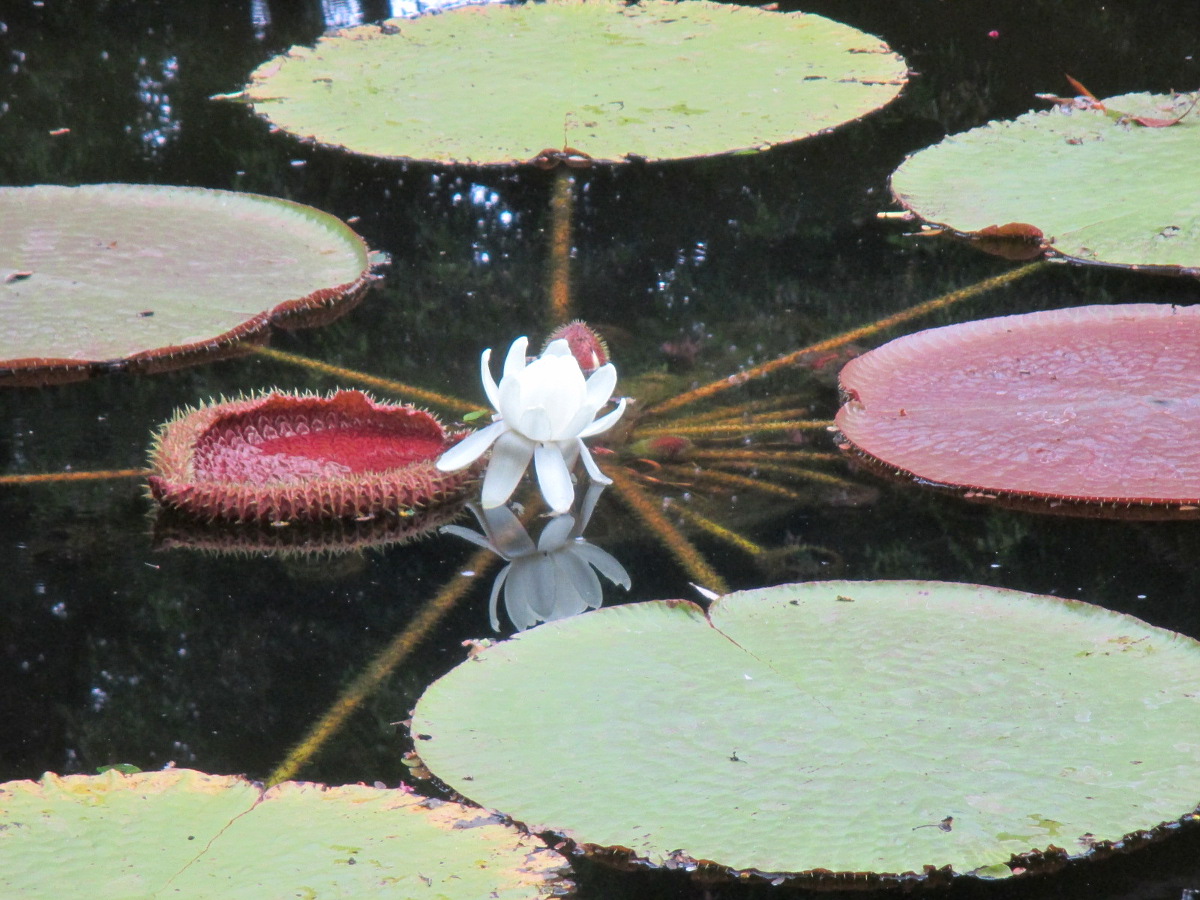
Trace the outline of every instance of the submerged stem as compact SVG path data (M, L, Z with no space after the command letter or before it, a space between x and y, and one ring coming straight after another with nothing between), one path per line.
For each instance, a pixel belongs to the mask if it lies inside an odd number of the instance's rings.
M0 475L0 485L16 485L127 478L138 477L143 477L151 473L147 469L120 469L77 472L45 473L21 475L12 474Z
M875 334L961 301L1009 284L1037 271L1049 264L1044 261L1036 261L961 289L950 292L892 315L809 346L676 396L651 407L647 412L659 414L702 400L789 366L808 354L828 351Z
M765 548L753 542L734 531L698 513L681 503L673 503L672 508L691 524L713 537L752 556L760 556L766 552Z
M699 551L662 512L659 504L618 467L613 467L609 473L619 497L642 521L644 525L664 543L695 583L721 594L728 593L729 588L723 577L716 572Z
M687 460L706 460L714 462L749 462L753 463L776 462L790 463L803 462L831 462L844 461L845 456L839 453L793 449L784 450L774 449L734 449L692 449L687 452Z
M827 420L799 420L776 422L741 422L730 424L704 424L692 426L686 425L673 427L669 424L650 428L637 428L632 436L637 439L661 436L690 436L720 438L735 438L757 433L789 432L803 430L812 431L816 430L823 431L829 429L833 423Z
M459 570L474 572L474 576L457 575L420 609L409 625L390 642L344 690L298 745L294 747L279 766L265 780L268 787L291 779L317 754L328 740L339 730L346 720L396 667L416 648L428 633L499 559L490 549L479 549Z
M568 323L573 317L573 308L570 273L575 194L574 189L575 179L567 165L558 165L555 169L550 205L550 244L548 262L548 273L551 327Z
M295 354L266 347L256 347L254 352L271 359L303 367L327 375L394 393L406 399L425 403L445 409L463 413L475 411L480 406L453 397L393 380L370 375L356 370L332 365Z

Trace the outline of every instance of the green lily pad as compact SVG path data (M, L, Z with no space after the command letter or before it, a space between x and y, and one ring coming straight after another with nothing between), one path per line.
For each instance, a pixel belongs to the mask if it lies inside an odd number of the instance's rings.
M367 249L362 239L337 218L304 205L269 197L194 188L110 184L69 187L45 185L0 189L0 383L42 383L78 379L97 371L124 368L151 370L177 366L229 351L239 343L263 335L271 324L300 325L326 319L354 305L372 281Z
M892 176L891 186L895 199L922 219L965 235L993 236L985 229L1024 226L1039 230L1051 252L1074 261L1133 267L1154 267L1200 275L1200 172L1195 163L1200 154L1200 118L1194 112L1168 127L1147 127L1136 122L1134 116L1169 121L1187 110L1192 98L1139 93L1110 98L1099 108L1060 107L996 122L948 138L909 157Z
M114 770L99 776L44 776L39 782L21 781L0 784L0 894L6 897L105 900L157 896L180 898L347 897L538 898L561 886L562 857L480 810L402 792L355 785L331 788L316 784L288 782L266 790L241 778L177 769L125 776Z
M610 848L655 866L718 867L739 876L867 886L959 872L998 878L1132 845L1124 837L1140 830L1168 831L1200 803L1200 643L1086 603L977 586L928 582L826 582L733 593L716 600L708 612L683 601L623 605L542 626L480 651L426 690L411 725L422 760L452 788L535 829L549 828L589 851Z
M615 0L553 0L543 3L466 7L438 15L352 28L324 36L314 48L296 47L258 67L240 98L274 125L299 137L370 156L500 166L529 161L545 149L569 146L597 160L685 158L765 148L827 130L859 118L893 100L907 80L906 63L877 38L813 14L772 12L699 0L629 4Z

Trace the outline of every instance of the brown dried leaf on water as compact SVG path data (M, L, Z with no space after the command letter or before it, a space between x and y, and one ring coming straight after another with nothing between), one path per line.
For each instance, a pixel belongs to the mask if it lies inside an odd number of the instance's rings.
M1194 110L1200 98L1200 92L1196 92L1188 106L1180 115L1172 118L1165 118L1145 116L1122 115L1121 120L1152 128L1170 127L1178 124Z

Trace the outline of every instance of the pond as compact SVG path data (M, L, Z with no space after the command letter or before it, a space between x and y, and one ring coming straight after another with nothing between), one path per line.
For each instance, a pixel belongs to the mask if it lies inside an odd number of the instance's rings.
M1020 266L952 241L907 236L916 226L877 217L894 208L887 178L907 155L955 132L1039 107L1035 93L1070 93L1064 71L1099 95L1194 89L1200 81L1200 15L1193 3L1028 2L1001 8L971 2L816 0L778 5L822 14L881 37L919 73L894 104L847 128L754 155L575 170L576 224L571 262L575 312L604 335L621 376L679 393ZM498 357L522 334L539 347L546 334L547 250L553 175L534 169L467 169L364 159L295 142L236 105L208 99L240 88L255 67L293 44L313 43L325 28L378 20L392 12L386 2L284 2L209 0L180 4L13 0L0 14L0 184L121 182L186 185L261 193L309 204L346 220L392 263L361 306L326 327L273 333L272 349L485 404L478 355L489 346ZM474 548L449 534L360 552L289 555L164 547L143 478L116 478L0 487L0 681L0 780L95 771L104 765L177 766L265 779L368 663L462 572ZM773 495L740 483L683 484L653 461L632 468L654 498L703 490L703 513L768 552L754 553L693 522L684 530L732 589L829 578L954 580L1085 600L1200 639L1200 524L1063 518L996 509L879 480L837 459ZM270 387L318 391L359 386L275 356L250 355L149 376L116 373L66 385L0 389L0 475L142 469L155 429L181 407ZM464 659L463 641L493 636L487 609L492 573L480 575L297 775L327 784L409 782L407 718L424 688ZM854 353L916 328L1073 305L1136 302L1194 304L1199 290L1192 279L1060 264L854 345ZM1137 853L1022 883L954 885L955 896L1174 898L1200 886L1200 835L1195 828ZM633 522L626 505L602 497L587 536L621 562L632 580L627 593L605 582L605 603L699 597L669 547ZM781 396L822 424L837 411L836 369L849 355L843 351L727 392L721 402L769 404ZM757 897L748 887L696 886L670 873L619 873L580 863L581 897ZM822 427L793 436L801 449L833 454L830 435Z

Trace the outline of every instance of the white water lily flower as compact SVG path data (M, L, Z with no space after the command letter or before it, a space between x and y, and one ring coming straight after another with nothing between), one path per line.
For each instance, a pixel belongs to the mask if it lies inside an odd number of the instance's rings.
M443 455L436 465L443 471L455 471L468 466L494 445L482 487L481 505L486 509L496 508L508 501L532 459L540 490L552 512L563 513L570 509L574 494L570 471L579 457L593 481L602 484L612 483L600 470L582 440L610 429L623 414L627 402L623 398L612 412L596 420L597 413L611 398L618 376L611 362L598 368L586 380L565 339L551 342L540 357L526 364L527 337L520 337L512 344L505 361L502 379L497 386L490 369L490 348L481 355L481 373L485 392L496 411L492 423L466 437Z
M588 489L578 521L572 514L557 515L545 525L536 544L508 505L485 510L474 504L469 505L484 530L483 535L464 527L455 525L444 526L441 531L459 536L494 552L509 561L493 583L489 604L489 614L493 630L499 631L498 601L502 593L508 617L519 631L543 622L572 616L600 606L604 598L597 571L610 581L628 590L631 582L627 570L610 554L581 537L603 486L593 485Z

